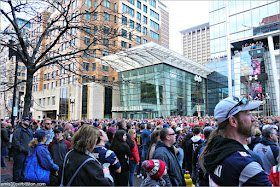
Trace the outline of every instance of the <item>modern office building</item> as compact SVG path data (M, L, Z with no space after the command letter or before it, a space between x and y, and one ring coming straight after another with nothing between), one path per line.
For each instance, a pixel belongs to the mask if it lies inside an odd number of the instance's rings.
M184 56L193 60L201 64L205 65L210 57L210 38L209 23L205 23L197 26L180 31L183 45L183 54Z
M210 1L210 9L209 13L210 17L210 43L211 59L207 62L207 67L211 67L215 73L219 73L219 68L223 67L227 68L227 74L223 74L228 77L228 84L217 85L212 92L216 93L220 91L219 86L224 86L224 90L228 90L228 94L220 94L218 100L222 99L228 95L235 95L241 97L247 97L252 100L263 100L262 105L258 110L258 114L266 115L270 114L275 115L279 115L280 110L279 79L279 53L277 47L279 44L279 36L280 30L279 25L280 21L279 16L280 10L279 1ZM217 62L223 64L220 66L212 64Z
M204 115L208 113L207 108L207 89L206 87L207 77L212 71L208 68L175 52L161 46L153 42L151 42L144 45L133 48L126 52L122 52L104 57L100 59L100 63L109 63L112 67L116 68L119 73L120 85L119 83L120 95L120 101L118 105L113 105L112 112L121 114L121 117L128 118L147 118L164 117L176 115L186 116L187 115L198 115L198 113ZM197 105L200 105L200 112L197 111Z
M142 1L138 0L129 0L125 1L109 0L102 1L98 0L93 1L89 0L82 0L73 5L69 13L76 15L79 11L87 13L92 11L96 8L93 14L88 14L76 21L80 21L86 29L82 30L73 29L69 34L65 34L62 38L59 45L46 55L47 58L51 58L57 54L64 54L73 50L85 47L93 41L97 41L89 46L89 50L80 55L80 58L70 59L60 59L63 66L51 65L44 67L34 75L34 82L33 91L38 92L34 94L35 101L32 112L36 118L43 118L48 116L69 119L84 119L94 117L102 118L105 117L112 117L112 102L108 101L112 99L112 88L118 84L118 74L115 69L105 64L101 64L96 60L102 57L122 51L126 51L130 48L152 41L159 44L164 44L167 48L169 44L169 16L167 7L161 2L157 0ZM70 94L72 99L74 97L77 104L79 95L73 95L83 93L79 91L74 92L75 89L81 88L85 85L96 85L103 86L103 91L93 91L95 98L99 98L98 102L104 102L93 114L91 110L87 110L84 106L76 104L73 108L75 108L76 113L72 115L64 111L65 107L61 107L63 102L70 101L69 99L61 99L61 94ZM43 43L48 47L52 42L56 33L54 32L49 35ZM43 14L51 18L57 15L56 11L49 9ZM36 31L41 25L32 25L31 32ZM53 103L58 106L47 107ZM45 93L51 93L51 96L46 96ZM67 69L76 72L74 73L67 70Z

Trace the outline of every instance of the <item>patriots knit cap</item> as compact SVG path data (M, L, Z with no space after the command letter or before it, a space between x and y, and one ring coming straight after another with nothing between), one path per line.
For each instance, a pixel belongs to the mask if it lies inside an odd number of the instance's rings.
M142 164L142 166L150 177L153 179L158 179L162 176L164 172L166 167L165 164L162 160L158 159L153 159L151 160L145 160Z

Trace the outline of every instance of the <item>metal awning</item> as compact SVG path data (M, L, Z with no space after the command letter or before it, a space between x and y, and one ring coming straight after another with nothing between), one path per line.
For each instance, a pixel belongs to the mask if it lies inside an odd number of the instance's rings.
M148 42L150 43L145 44L123 51L110 55L103 57L97 60L101 65L106 65L116 69L119 72L121 72L140 68L159 64L164 63L173 66L190 73L206 78L209 73L214 72L205 66L185 57L178 53L164 47L158 44L153 42Z

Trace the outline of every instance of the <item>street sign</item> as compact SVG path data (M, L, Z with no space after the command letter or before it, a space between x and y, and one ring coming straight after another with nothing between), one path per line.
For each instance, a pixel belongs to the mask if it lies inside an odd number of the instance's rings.
M197 111L200 112L201 111L200 106L201 105L197 105Z
M17 116L18 112L17 107L13 107L13 116Z

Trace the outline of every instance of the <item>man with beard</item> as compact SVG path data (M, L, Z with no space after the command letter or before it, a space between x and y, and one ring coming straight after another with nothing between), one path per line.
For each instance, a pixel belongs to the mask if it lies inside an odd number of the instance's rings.
M28 117L23 117L22 119L22 123L18 125L18 126L13 135L12 143L13 157L14 162L13 167L13 181L18 183L19 182L24 182L23 177L24 163L29 151L29 147L28 145L30 141L31 141L33 137L33 133L32 132L29 128L30 124L30 121Z
M259 163L254 159L251 156L243 146L246 142L247 138L251 137L251 132L252 124L255 120L250 111L259 107L261 103L258 101L249 103L246 97L241 100L236 97L228 97L217 104L214 111L214 116L218 124L218 128L212 132L204 150L199 159L201 168L209 173L209 186L271 186L271 182L268 180L268 176L264 171Z
M52 140L53 142L54 134L54 133L52 129L52 122L50 118L45 118L43 122L43 127L46 132L47 130L47 140L45 144L48 146L49 145Z

